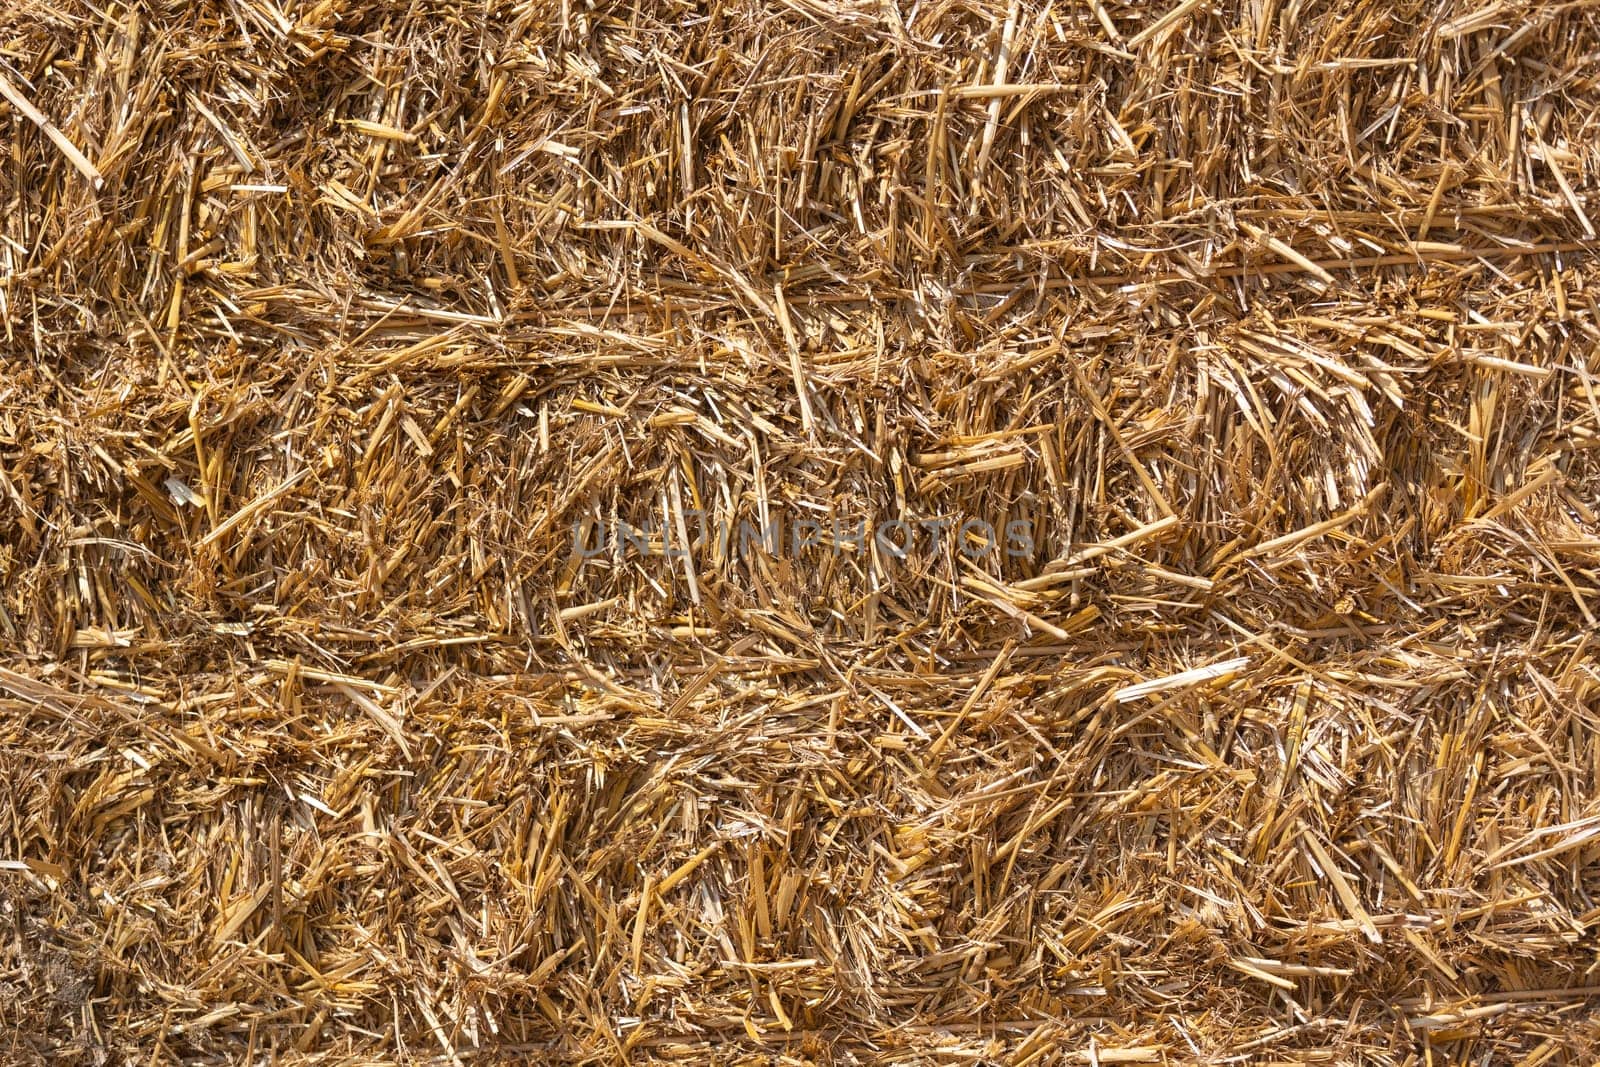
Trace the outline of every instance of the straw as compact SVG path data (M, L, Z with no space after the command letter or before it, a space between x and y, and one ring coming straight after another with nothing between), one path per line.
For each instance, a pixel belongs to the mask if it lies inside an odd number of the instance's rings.
M1592 2L821 0L722 4L16 0L0 14L0 1064L534 1064L1593 1063L1598 1057L1600 600L1600 273L1596 258L1600 13Z

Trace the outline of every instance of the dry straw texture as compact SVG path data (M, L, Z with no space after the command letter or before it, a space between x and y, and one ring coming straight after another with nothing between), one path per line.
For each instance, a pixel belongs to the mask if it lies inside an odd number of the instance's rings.
M0 24L0 1063L657 1063L1589 1062L1600 1049L1600 686L1593 633L1600 606L1600 274L1594 259L1600 4L1494 0L1187 0L1153 7L1110 0L650 0L111 0L10 0ZM892 552L855 525L952 517L985 522ZM842 527L796 549L795 520ZM654 529L652 545L611 536L620 521ZM776 520L785 544L740 543Z

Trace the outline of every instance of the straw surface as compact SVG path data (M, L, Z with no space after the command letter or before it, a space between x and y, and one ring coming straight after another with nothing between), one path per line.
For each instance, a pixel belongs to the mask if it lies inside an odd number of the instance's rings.
M0 1063L1582 1063L1600 1054L1600 672L1600 274L1595 254L1600 3L1568 2L805 0L713 3L271 0L10 1L0 22Z

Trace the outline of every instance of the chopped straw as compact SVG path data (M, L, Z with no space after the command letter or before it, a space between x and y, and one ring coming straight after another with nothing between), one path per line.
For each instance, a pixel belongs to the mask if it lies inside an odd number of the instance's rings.
M0 1064L635 1064L1594 1063L1600 1056L1600 685L1595 636L1600 605L1600 3L1374 0L784 0L772 3L210 0L11 0L0 26Z

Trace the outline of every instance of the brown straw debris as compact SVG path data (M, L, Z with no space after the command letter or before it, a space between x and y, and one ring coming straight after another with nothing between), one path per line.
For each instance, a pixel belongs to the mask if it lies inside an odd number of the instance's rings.
M1600 1054L1600 264L1596 264L1600 4L1576 2L805 0L759 3L256 0L12 0L0 18L0 1064L637 1064L1590 1063Z

